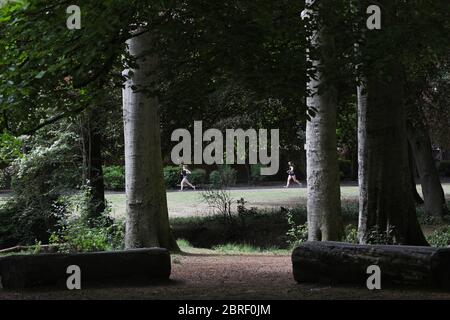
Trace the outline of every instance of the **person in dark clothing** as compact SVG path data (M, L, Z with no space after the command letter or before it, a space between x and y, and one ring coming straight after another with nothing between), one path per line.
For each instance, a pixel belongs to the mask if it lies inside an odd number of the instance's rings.
M291 180L292 180L298 184L300 186L302 186L301 182L298 181L296 177L295 172L294 166L292 162L288 162L289 169L287 171L288 176L287 180L287 184L286 184L285 188L288 188L290 184Z

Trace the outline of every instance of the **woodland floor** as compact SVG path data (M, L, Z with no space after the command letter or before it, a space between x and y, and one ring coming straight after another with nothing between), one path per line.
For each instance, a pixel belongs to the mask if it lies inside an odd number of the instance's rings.
M441 292L437 291L402 288L389 289L385 288L370 292L363 283L361 287L339 286L333 286L317 284L297 284L292 277L290 256L246 255L235 256L227 255L214 255L186 254L186 255L172 255L172 275L170 280L150 285L118 286L87 288L77 291L42 289L25 290L20 292L0 290L0 300L5 299L175 299L179 300L192 299L421 299L450 299L450 292Z

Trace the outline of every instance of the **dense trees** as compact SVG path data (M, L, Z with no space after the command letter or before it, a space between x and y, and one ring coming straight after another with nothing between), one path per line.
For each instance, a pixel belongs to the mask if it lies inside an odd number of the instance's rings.
M445 1L382 1L382 30L366 31L366 3L358 1L307 1L307 17L300 19L303 3L264 0L253 2L235 0L220 2L201 0L179 2L127 1L81 1L82 25L81 30L68 30L65 25L67 1L30 1L10 2L0 9L0 124L5 137L36 134L63 120L71 124L81 122L81 137L85 167L84 182L92 188L91 218L98 217L105 209L102 170L104 154L120 153L122 141L105 142L112 136L101 131L116 121L120 103L118 99L123 86L124 156L116 156L125 162L127 181L127 247L158 246L177 249L170 234L162 170L163 156L169 153L171 132L178 127L192 128L193 120L204 120L204 126L242 125L235 117L244 115L250 120L244 125L256 128L280 128L282 149L300 153L304 142L303 134L306 128L309 236L313 240L340 240L342 235L337 140L356 158L356 116L359 122L358 133L360 198L360 242L367 242L370 232L393 233L396 243L425 244L417 219L411 185L408 139L420 175L427 214L441 217L446 211L442 190L432 158L432 143L445 139L446 126L428 125L431 118L440 123L436 116L436 105L445 106L445 79L448 75L445 9ZM421 74L436 68L447 69L440 77L427 77L425 82L420 82ZM406 85L418 83L419 87L411 91ZM404 47L398 45L405 37L410 39ZM112 109L114 114L107 122L104 118Z

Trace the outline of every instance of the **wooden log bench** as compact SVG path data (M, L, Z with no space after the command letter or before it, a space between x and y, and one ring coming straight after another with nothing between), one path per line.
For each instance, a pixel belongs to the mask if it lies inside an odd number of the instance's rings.
M144 281L168 279L171 272L170 254L167 250L159 248L147 248L122 251L62 254L56 253L29 255L19 255L0 257L0 275L3 288L8 289L14 289L39 286L51 286L56 285L62 288L66 288L66 280L71 275L67 273L67 268L71 265L77 265L81 271L81 280L82 286L86 284L95 284L124 283L128 281Z
M429 287L433 288L450 289L450 248L438 248L414 246L382 245L358 245L336 242L321 242L315 241L302 243L293 250L292 259L294 279L298 282L352 283L365 286L368 278L367 269L370 265L376 265L380 267L381 273L381 283L386 284Z

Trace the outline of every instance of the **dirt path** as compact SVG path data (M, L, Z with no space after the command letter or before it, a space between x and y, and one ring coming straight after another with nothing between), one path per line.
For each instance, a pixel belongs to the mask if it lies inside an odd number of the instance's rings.
M450 299L450 293L422 290L424 291L401 289L384 289L377 291L370 291L362 287L333 287L317 284L296 284L292 277L290 256L270 256L252 255L238 256L210 255L206 256L194 255L174 255L172 259L172 276L170 281L147 286L130 286L99 288L90 288L79 291L68 291L62 290L54 291L42 289L38 290L27 290L22 292L0 291L0 300L5 299Z

